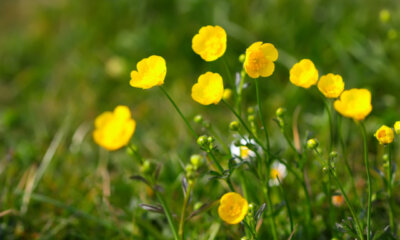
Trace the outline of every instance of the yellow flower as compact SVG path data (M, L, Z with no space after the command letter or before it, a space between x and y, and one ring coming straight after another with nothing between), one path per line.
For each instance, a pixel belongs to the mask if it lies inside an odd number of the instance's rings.
M199 33L194 36L192 40L192 47L193 51L206 61L213 61L217 59L222 56L225 52L227 43L227 36L225 31L222 27L218 26L212 26L208 25L203 27L199 30Z
M248 204L247 200L243 198L240 194L234 192L231 192L224 194L220 200L220 205L218 209L218 213L221 219L227 223L230 224L237 224L243 220L247 213L248 209Z
M106 149L111 151L116 150L128 144L135 130L136 124L135 120L131 118L131 113L128 107L120 105L115 108L113 112L108 111L101 114L95 119L95 129L93 133L93 137L95 142L102 147Z
M374 136L376 137L380 144L388 144L392 143L394 138L394 134L393 129L385 125L383 125L377 130Z
M221 76L217 73L207 72L207 73L200 75L198 79L198 83L194 84L192 88L192 92L191 95L194 100L199 103L203 105L208 105L213 103L217 105L223 96L224 89L223 84L223 80Z
M130 85L137 88L148 89L163 84L166 74L167 69L166 68L166 62L161 56L153 55L143 59L137 63L137 71L135 70L131 71L131 76Z
M274 71L275 67L274 63L278 58L278 52L274 45L270 43L263 43L260 41L254 43L246 49L246 55L244 63L244 68L246 72L251 78L266 77L271 76Z
M344 83L342 78L340 75L336 75L331 73L328 74L323 76L322 75L318 83L318 88L323 95L328 98L338 98L344 89Z
M318 71L312 61L308 59L302 59L302 60L294 65L290 70L290 80L294 85L305 88L308 88L317 83L318 79Z
M341 94L340 98L334 102L334 108L342 115L346 117L352 118L355 120L362 120L372 111L371 98L371 94L369 90L365 89L349 89L351 90L346 90Z
M394 125L394 127L396 134L400 135L400 121L396 121Z
M336 205L334 206L339 207L343 205L344 203L344 197L341 195L333 195L332 197L332 201L333 205Z

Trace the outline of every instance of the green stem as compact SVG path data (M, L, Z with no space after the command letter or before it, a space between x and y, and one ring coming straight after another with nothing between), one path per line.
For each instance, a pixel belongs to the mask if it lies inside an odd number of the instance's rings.
M265 137L266 141L267 156L269 157L270 155L270 144L269 139L268 130L266 126L262 112L262 108L260 95L260 91L259 86L258 79L255 79L256 91L258 106L260 120L262 124Z
M396 233L394 218L394 212L393 208L394 208L393 204L392 187L392 168L391 149L391 145L389 144L390 145L386 145L388 153L388 198L389 210L389 214L390 226L392 233Z
M330 133L329 151L329 153L331 152L333 148L333 144L334 140L333 141L334 136L333 121L331 110L328 103L326 99L323 99L324 104L327 112L328 113L328 117Z
M354 195L357 201L357 205L360 205L360 201L358 195L357 190L354 179L353 175L354 175L353 171L351 169L349 161L348 162L346 147L341 130L342 121L343 117L339 116L338 121L338 127L339 139L341 147L343 158L345 165L347 171L351 181L351 185L353 189Z
M222 167L217 160L215 156L212 152L212 150L211 150L207 151L207 152L212 159L215 164L220 172L222 174L224 171ZM231 191L235 192L235 191L231 182L231 181L229 176L227 179L226 177L226 181Z
M268 213L269 217L268 219L271 226L272 235L274 240L276 240L278 239L277 236L275 223L273 215L272 202L270 196L270 189L268 181L266 183L266 185L263 190L264 190L264 194L267 202ZM266 179L268 180L268 178Z
M175 240L179 240L179 237L176 230L171 213L165 201L161 195L156 191L155 192L157 198L162 206L164 210L165 216L166 214L167 220L168 222L172 232Z
M189 122L183 114L172 98L170 96L166 90L165 90L163 86L160 86L160 88L165 95L174 107L187 126L191 132L193 136L197 138L198 136L194 130L193 129Z
M362 232L362 229L358 218L347 196L339 180L336 175L336 174L330 166L328 166L330 173L333 177L343 196L348 207L355 222L357 226L357 232L361 240L365 240L364 239Z
M182 208L180 220L178 234L179 232L180 239L183 240L184 238L184 227L185 217L185 213L189 199L190 199L191 189L192 191L193 182L191 181L189 181L185 196L184 201Z
M279 183L279 187L282 195L285 201L285 204L287 209L290 222L290 232L293 232L294 228L292 215L291 210L289 203L289 202L285 193L282 186L282 182L280 180L278 175L277 178L277 179Z
M372 193L372 189L370 173L369 169L368 152L367 139L365 126L364 126L363 122L360 122L360 124L363 140L363 153L364 161L366 169L367 176L368 192L368 200L367 219L367 240L370 240L371 226L370 228L371 222L371 207Z

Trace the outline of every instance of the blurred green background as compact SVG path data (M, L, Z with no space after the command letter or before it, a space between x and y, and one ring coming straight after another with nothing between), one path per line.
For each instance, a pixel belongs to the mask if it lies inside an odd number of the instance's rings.
M190 154L197 153L198 149L176 113L159 89L142 90L129 87L130 72L142 58L154 54L163 56L167 62L167 76L164 85L189 119L199 113L217 127L226 141L230 140L228 125L234 118L223 105L203 107L190 98L190 90L200 74L209 71L219 72L227 79L223 61L227 61L232 73L242 70L237 57L254 41L271 42L278 48L280 55L274 75L262 82L265 112L272 132L274 146L282 146L278 130L272 120L276 108L282 106L288 108L289 117L297 106L302 107L300 132L315 131L323 143L328 131L322 104L315 90L308 91L293 86L288 80L290 67L299 59L308 58L314 62L321 75L332 72L342 75L347 88L369 88L372 92L374 109L366 124L371 135L380 124L391 124L400 118L399 95L400 89L400 0L307 0L303 1L289 0L256 1L236 0L101 0L97 1L57 0L0 0L0 211L11 210L7 215L0 217L0 239L129 239L161 239L147 234L164 223L158 215L144 213L137 205L141 202L149 202L142 185L129 181L129 176L138 172L138 165L122 150L109 154L99 149L93 142L91 135L93 120L99 114L121 104L129 106L138 125L133 140L145 157L164 163L162 175L170 200L181 199L180 178L182 170L180 162L186 162ZM210 25L221 25L228 33L228 48L223 58L213 62L205 62L191 50L191 40L201 26ZM209 192L217 183L204 180L205 188L197 190L200 202L219 197L223 191ZM253 106L255 101L253 85L244 90L247 106ZM357 130L349 132L348 141L356 145L360 144ZM195 230L199 234L210 227L206 221L200 219ZM380 152L371 136L371 152ZM354 128L348 120L347 129Z

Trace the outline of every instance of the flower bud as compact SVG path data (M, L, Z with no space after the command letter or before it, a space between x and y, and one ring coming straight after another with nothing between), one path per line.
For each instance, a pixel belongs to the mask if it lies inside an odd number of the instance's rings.
M248 117L248 121L251 122L253 122L255 120L255 116L253 115L249 115Z
M245 60L245 54L241 54L239 57L239 62L243 63Z
M239 240L247 240L249 239L245 236L244 236Z
M226 88L223 93L223 100L228 101L230 99L231 99L233 93L231 89L227 88Z
M330 152L329 156L332 158L336 158L338 155L339 154L335 151L331 151L333 152Z
M197 202L193 205L195 206L193 207L195 211L201 208L203 205L201 202Z
M203 118L202 115L196 115L193 120L194 120L194 122L201 124L203 122Z
M232 121L229 125L229 129L232 131L238 131L240 126L239 122L237 121Z
M152 170L152 165L150 161L149 160L145 160L140 167L140 171L144 174L147 174L151 172Z
M400 121L396 121L394 125L394 129L397 135L400 135Z
M197 139L197 144L202 147L206 144L207 144L207 136L203 135L201 136Z
M383 156L383 160L386 161L390 160L389 159L389 158L388 154L384 154Z
M390 20L391 16L390 12L386 9L382 9L379 14L380 20L382 23L386 23Z
M253 114L255 111L256 110L252 107L248 107L247 110L248 115L249 114Z
M314 138L310 139L307 141L307 148L311 150L315 149L317 148L319 144L317 140Z
M281 117L284 116L284 115L286 111L286 109L284 108L279 107L276 111L276 115L277 117Z
M215 140L215 138L211 136L210 135L207 139L208 143L213 143Z
M190 159L191 164L193 165L195 169L197 169L202 166L203 162L203 159L201 155L195 154L196 155L192 155Z

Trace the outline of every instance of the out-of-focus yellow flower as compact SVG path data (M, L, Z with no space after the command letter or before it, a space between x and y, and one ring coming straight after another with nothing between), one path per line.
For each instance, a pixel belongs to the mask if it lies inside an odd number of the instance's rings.
M135 131L136 124L135 120L131 118L131 113L128 107L120 105L115 108L113 112L107 111L99 115L95 120L95 129L93 133L93 137L95 142L102 147L110 151L116 150L122 147L127 145Z
M342 115L349 118L353 118L355 120L362 120L372 111L371 98L371 94L369 90L365 89L349 89L351 90L346 90L341 94L340 98L334 102L334 108Z
M143 59L137 63L137 71L135 70L131 71L131 76L130 85L137 88L148 89L163 84L166 74L167 69L166 68L166 63L163 57L155 55Z
M377 130L374 136L376 137L380 144L388 144L392 143L394 138L394 134L393 129L385 125L383 125Z
M333 195L332 198L332 202L334 206L339 207L343 205L344 203L344 197L341 195Z
M225 31L222 27L218 26L212 26L208 25L203 27L199 30L199 33L194 36L192 40L192 47L193 51L206 61L213 61L217 59L222 56L225 52L227 43L227 36Z
M305 88L308 88L317 83L318 79L318 71L312 61L308 59L302 59L302 60L294 65L290 70L290 82L297 86Z
M114 56L110 58L109 58L106 63L105 66L105 70L107 74L111 77L115 78L119 77L125 72L126 68L126 63L124 59L118 56Z
M222 77L217 73L207 72L207 73L200 75L197 83L193 85L191 95L194 100L199 103L203 105L218 104L222 98L224 90Z
M391 16L391 14L387 9L383 9L379 12L379 16L382 23L386 23L390 20Z
M221 219L227 223L230 224L237 224L243 220L247 213L248 209L248 204L247 200L243 198L240 194L234 192L231 192L224 194L220 200L220 204L218 209L218 213Z
M260 41L254 43L246 49L246 55L244 63L244 68L246 72L251 78L266 77L271 76L274 71L275 67L274 63L278 58L278 52L274 45L270 43L264 43Z
M394 128L397 135L400 135L400 121L396 121L394 125Z
M336 98L340 96L344 89L344 83L342 77L339 75L337 75L330 73L329 74L321 76L321 77L318 83L318 88L323 95L328 98Z

